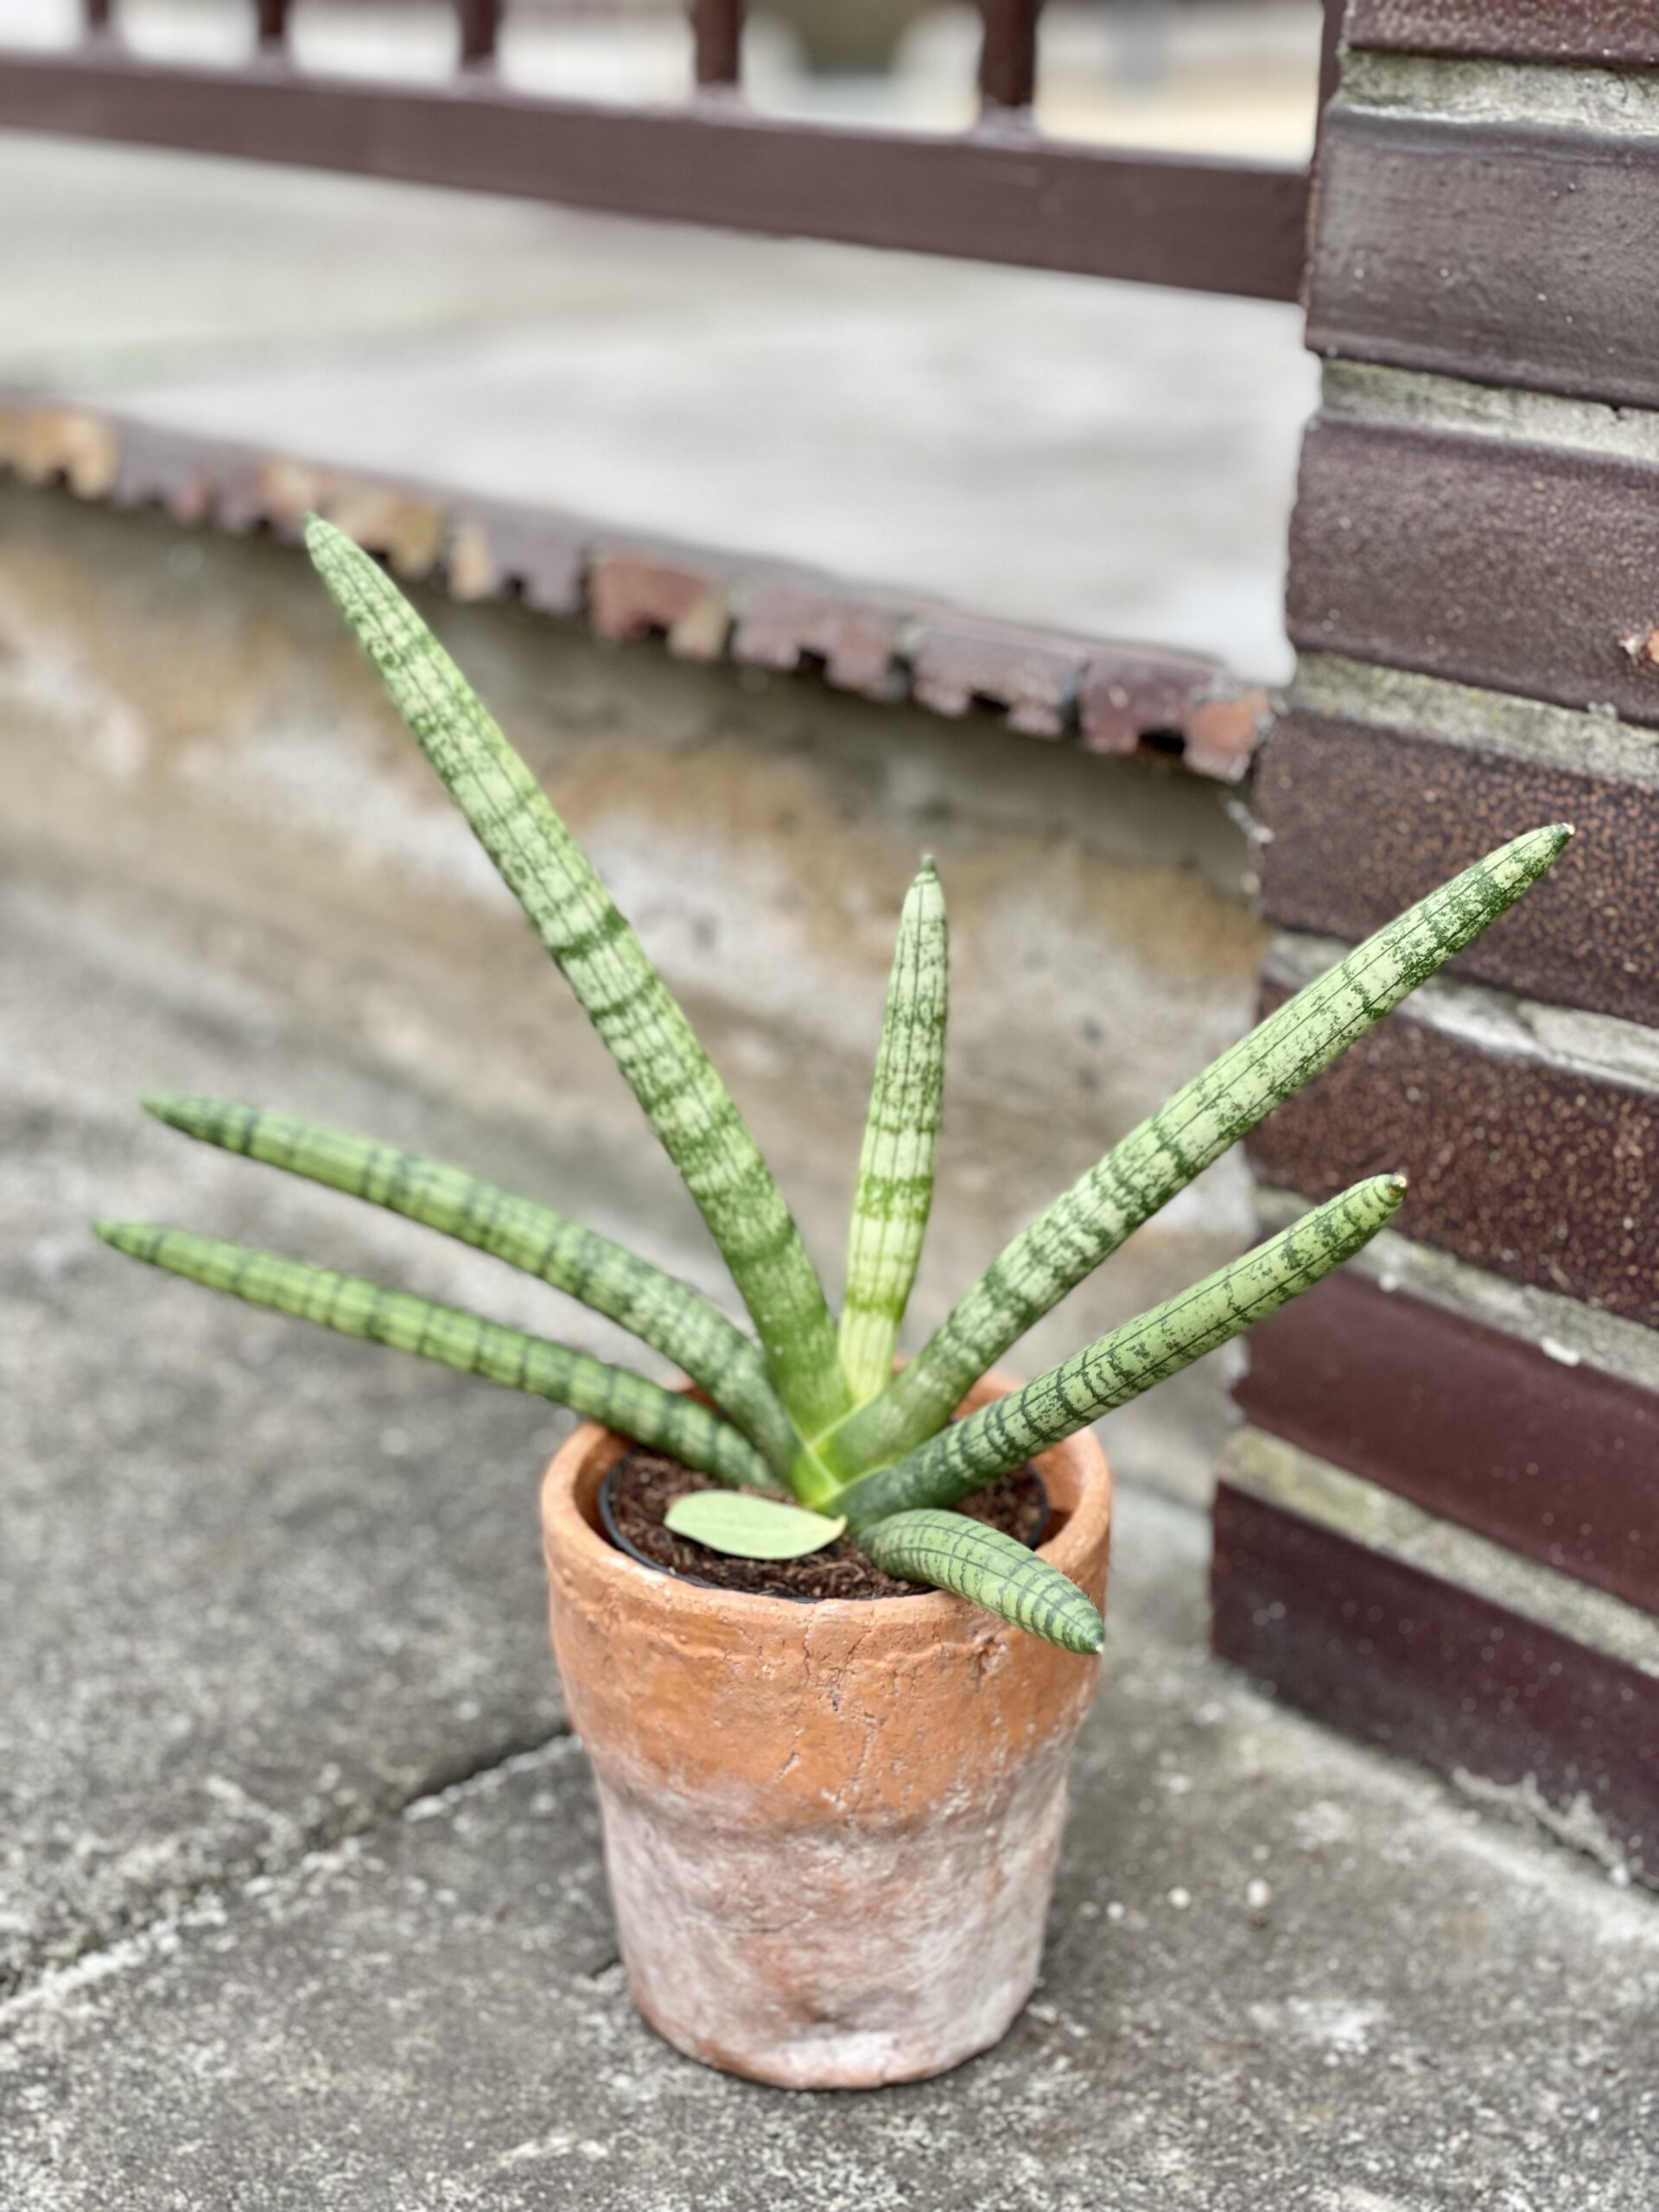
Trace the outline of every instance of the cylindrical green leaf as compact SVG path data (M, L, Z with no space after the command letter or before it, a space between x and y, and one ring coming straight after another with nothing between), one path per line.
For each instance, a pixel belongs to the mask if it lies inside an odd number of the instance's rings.
M1105 1637L1102 1617L1086 1593L1061 1572L1013 1538L958 1513L931 1509L899 1511L861 1530L858 1541L867 1554L884 1573L950 1592L1037 1636L1074 1652L1092 1655L1100 1651Z
M847 1287L838 1333L842 1370L855 1405L875 1396L890 1379L900 1322L913 1284L931 1205L941 1114L948 992L948 942L944 902L932 861L925 860L905 901L876 1063L849 1236Z
M878 1398L853 1412L817 1446L822 1463L843 1480L887 1463L938 1431L976 1380L1032 1325L1175 1194L1512 906L1553 862L1572 833L1557 823L1527 834L1491 853L1392 922L1294 997L1122 1140L1044 1213L1020 1232L946 1318L928 1344Z
M893 1465L856 1480L833 1501L855 1529L908 1508L950 1505L1153 1387L1281 1307L1363 1247L1395 1212L1405 1192L1403 1179L1383 1175L1363 1181L1307 1214L1282 1233L1167 1302L1114 1331L1031 1383L950 1426Z
M314 516L307 525L307 544L322 580L382 676L393 702L609 1049L708 1223L751 1316L785 1402L804 1436L817 1435L847 1409L834 1323L795 1223L737 1109L683 1013L565 824L447 653L384 570L335 528Z
M762 1451L778 1475L785 1474L800 1445L755 1344L698 1291L551 1208L398 1147L268 1109L201 1097L161 1094L143 1101L150 1114L184 1134L400 1214L534 1275L615 1321L684 1370Z
M350 1336L405 1351L561 1404L730 1484L765 1484L768 1471L757 1452L728 1422L694 1401L583 1353L456 1309L309 1264L178 1230L146 1224L101 1223L96 1231L105 1243L137 1259L246 1301Z

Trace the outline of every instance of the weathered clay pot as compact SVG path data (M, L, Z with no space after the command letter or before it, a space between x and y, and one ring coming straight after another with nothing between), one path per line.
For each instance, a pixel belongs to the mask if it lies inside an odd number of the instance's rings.
M1069 1753L1096 1687L1099 1662L1066 1653L945 1594L807 1605L708 1588L644 1567L609 1545L598 1528L596 1492L625 1440L590 1425L577 1430L550 1463L541 1494L553 1638L569 1710L595 1772L620 1947L634 2000L658 2031L686 2054L727 2070L790 2088L860 2088L936 2075L998 2041L1022 2007L1034 1983L1065 1812ZM1104 1455L1086 1433L1041 1457L1055 1529L1041 1552L1102 1602L1108 1562L1111 1487ZM992 1376L969 1402L978 1404L1007 1386Z

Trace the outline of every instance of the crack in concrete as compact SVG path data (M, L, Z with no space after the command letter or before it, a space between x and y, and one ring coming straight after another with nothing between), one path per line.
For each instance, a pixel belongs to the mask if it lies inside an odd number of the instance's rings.
M566 1722L550 1733L530 1742L509 1741L442 1780L438 1771L424 1777L414 1791L385 1803L360 1808L363 1818L321 1825L297 1853L271 1864L259 1864L240 1872L229 1869L193 1885L179 1905L117 1936L106 1929L88 1929L83 1946L32 1971L26 1966L0 1993L0 2035L16 2019L177 1948L181 1937L198 1929L220 1927L236 1904L296 1893L302 1883L357 1854L365 1844L402 1825L439 1817L520 1772L532 1770L579 1742Z

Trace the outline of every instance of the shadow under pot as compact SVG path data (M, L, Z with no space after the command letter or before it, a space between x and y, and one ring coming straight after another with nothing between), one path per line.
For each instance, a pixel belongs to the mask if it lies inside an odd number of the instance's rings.
M607 1538L599 1501L607 1476L632 1445L589 1424L575 1432L548 1467L541 1497L552 1634L570 1720L594 1765L620 1949L634 2001L651 2024L687 2055L731 2072L791 2088L862 2088L937 2075L1000 2040L1033 1987L1064 1821L1069 1757L1097 1684L1098 1667L943 1592L808 1600L717 1587L645 1564ZM1103 1453L1087 1433L1039 1456L1051 1517L1040 1554L1104 1603L1112 1485ZM966 1402L971 1410L1011 1387L988 1376Z

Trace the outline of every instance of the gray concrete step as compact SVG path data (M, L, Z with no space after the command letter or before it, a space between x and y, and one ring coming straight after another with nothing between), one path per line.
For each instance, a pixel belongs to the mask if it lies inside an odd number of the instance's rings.
M1043 1988L1001 2049L940 2082L861 2097L794 2097L722 2079L671 2053L632 2014L609 1934L593 1802L580 1746L564 1738L405 1809L375 1832L251 1884L47 1980L0 2018L0 2197L12 2212L257 2207L266 2212L529 2212L579 2203L586 2212L839 2212L854 2202L935 2212L1415 2211L1466 2207L1501 2212L1646 2212L1659 2185L1659 1921L1643 1898L1461 1810L1434 1785L1280 1713L1199 1653L1203 1524L1183 1509L1133 1493L1125 1503L1103 1700L1085 1734Z

